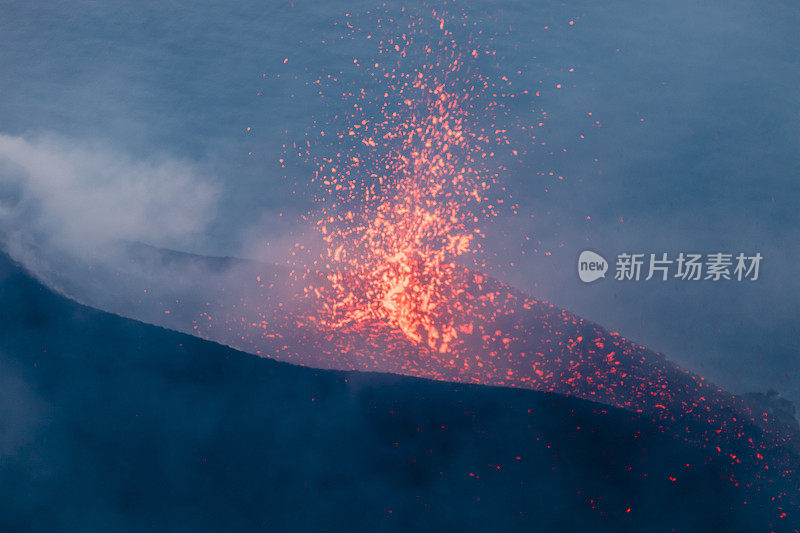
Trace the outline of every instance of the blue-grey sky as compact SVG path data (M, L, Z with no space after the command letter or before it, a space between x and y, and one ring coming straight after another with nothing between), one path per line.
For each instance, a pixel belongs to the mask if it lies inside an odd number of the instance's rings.
M501 178L523 207L518 217L503 217L489 231L487 262L495 265L494 274L527 291L619 332L738 392L773 388L800 401L798 241L800 186L800 7L794 2L716 1L678 2L469 2L470 16L489 30L505 33L494 42L501 69L523 71L514 85L540 92L531 109L516 109L524 123L544 110L548 117L537 135L548 145L534 147ZM85 242L118 237L204 253L239 255L279 260L303 203L278 163L282 144L301 134L323 113L336 112L336 103L323 104L304 83L323 69L342 70L357 83L359 72L348 67L361 50L340 35L344 13L360 13L374 6L368 2L73 2L2 1L0 9L0 224L6 244L31 264L50 247L59 248L58 260L86 253ZM693 283L683 281L622 283L606 279L589 286L579 283L574 260L585 247L613 258L618 252L762 252L761 278L757 282Z

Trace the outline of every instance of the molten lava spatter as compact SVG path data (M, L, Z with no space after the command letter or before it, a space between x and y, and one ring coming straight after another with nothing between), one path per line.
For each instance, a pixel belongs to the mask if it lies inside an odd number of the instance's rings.
M476 63L477 49L463 58L464 43L458 43L443 18L435 13L426 17L408 16L409 27L396 35L389 33L377 41L377 55L365 63L375 86L344 94L354 111L341 120L340 130L327 135L334 143L321 146L321 157L309 152L319 169L313 181L323 185L320 207L311 215L327 249L309 264L293 265L306 281L305 294L316 302L315 310L305 318L323 330L340 330L377 320L386 322L413 342L441 354L447 353L468 325L455 319L464 315L463 296L450 283L455 259L474 250L482 220L497 213L486 195L499 170L490 168L493 145L509 143L495 125L482 126L478 118L486 120L494 103L481 107L476 100L493 84L479 74Z

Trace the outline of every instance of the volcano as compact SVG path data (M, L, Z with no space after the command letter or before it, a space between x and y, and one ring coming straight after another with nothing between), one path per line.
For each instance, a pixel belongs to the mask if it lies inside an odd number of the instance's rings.
M728 421L739 433L736 440L722 436L710 444L686 437L686 431L710 439L690 412L677 421L556 393L428 380L389 374L309 369L248 355L215 343L84 307L49 291L4 257L0 258L0 355L2 359L2 517L7 530L205 530L266 528L272 530L582 530L793 530L797 520L774 495L797 491L788 475L765 477L759 466L773 465L790 450L778 446L760 463L751 462L747 451L766 444L766 430L743 417ZM731 481L731 451L738 452L738 481ZM169 254L174 267L198 258Z
M715 468L726 484L768 500L773 512L771 524L790 523L792 510L797 507L797 427L795 419L751 398L739 398L670 362L666 357L544 301L540 301L502 283L467 269L453 268L449 282L457 291L464 314L453 319L459 330L458 342L442 353L423 342L416 342L386 321L362 319L332 330L314 322L313 301L303 296L285 269L272 265L229 258L208 258L136 245L128 249L135 267L125 272L92 269L92 287L111 287L125 279L125 289L93 295L99 306L136 318L218 342L249 353L319 369L389 373L455 383L531 390L594 402L598 409L616 413L619 408L653 425L651 429L702 452L702 465ZM694 471L699 464L687 461L679 471L682 476ZM160 272L169 283L162 283L141 273ZM753 501L743 495L737 504L750 505ZM681 475L670 475L676 484L683 484Z

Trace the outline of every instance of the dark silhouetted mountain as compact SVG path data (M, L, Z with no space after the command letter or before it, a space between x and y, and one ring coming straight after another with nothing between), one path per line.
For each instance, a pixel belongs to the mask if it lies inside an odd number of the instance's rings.
M431 381L395 375L315 370L255 357L217 344L84 307L49 291L15 266L6 256L0 256L0 518L3 530L70 531L235 531L261 529L273 531L466 531L514 530L555 531L753 531L789 528L791 516L777 522L771 496L746 483L732 484L726 477L727 461L665 430L649 417L559 394Z

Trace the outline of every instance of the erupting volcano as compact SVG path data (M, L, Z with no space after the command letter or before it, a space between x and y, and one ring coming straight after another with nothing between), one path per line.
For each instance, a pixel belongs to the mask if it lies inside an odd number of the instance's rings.
M791 401L800 397L797 331L800 315L790 295L799 282L784 239L800 226L788 171L796 170L797 104L790 58L800 11L787 6L757 13L746 5L655 4L642 11L624 3L423 2L348 3L354 14L322 2L192 4L145 2L140 6L3 3L3 68L11 73L0 111L0 508L2 530L247 531L800 531L800 427ZM566 271L568 256L595 255L577 264L584 277ZM243 258L193 255L176 249L235 254Z
M706 450L706 462L725 472L732 486L741 487L743 504L755 493L774 501L776 520L783 520L797 504L797 427L759 405L749 404L696 375L682 369L662 356L617 334L476 272L453 266L442 280L458 298L458 313L451 322L469 324L459 328L457 338L445 351L413 338L385 316L366 316L335 327L329 324L320 325L306 318L315 310L314 300L285 298L293 290L285 284L286 271L256 267L260 280L257 293L231 301L232 294L213 296L194 327L197 334L260 355L317 368L388 372L448 381L531 389L573 396L633 411L651 418L657 429ZM358 288L359 280L341 277L342 282ZM698 466L686 464L687 473Z
M353 112L318 123L304 141L287 144L285 157L296 155L317 167L312 183L317 206L306 217L321 237L321 245L297 244L287 271L261 265L249 266L254 284L242 292L208 286L205 307L198 319L196 310L178 309L171 320L191 319L196 334L265 356L318 368L388 372L448 381L521 388L570 395L650 416L659 429L704 449L707 463L719 465L734 486L741 486L743 504L755 494L774 503L776 524L798 503L796 428L758 406L750 405L634 342L480 273L481 265L463 266L463 259L479 256L483 225L503 208L515 213L511 197L499 183L503 165L494 161L495 152L516 153L508 135L510 122L532 140L531 129L509 117L506 102L530 92L513 90L507 77L481 74L480 58L495 54L473 41L458 42L447 25L469 26L464 16L419 16L405 12L403 21L372 14L382 38L346 23L349 33L376 44L376 56L352 61L370 75L371 84L356 89L330 73L314 81L322 98L342 98ZM698 465L685 464L687 472Z

